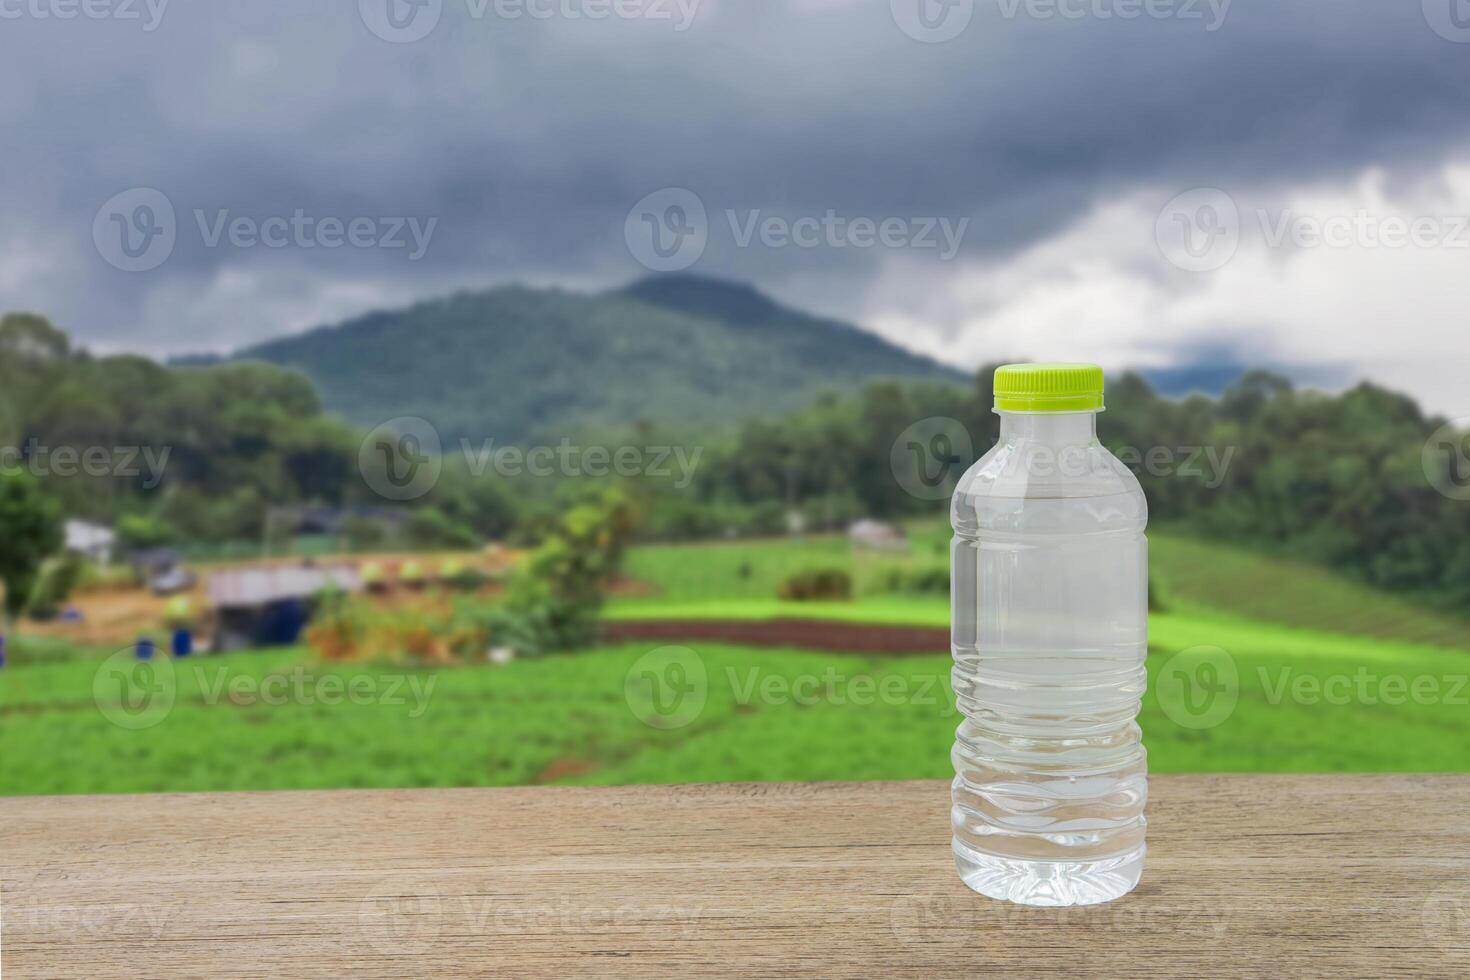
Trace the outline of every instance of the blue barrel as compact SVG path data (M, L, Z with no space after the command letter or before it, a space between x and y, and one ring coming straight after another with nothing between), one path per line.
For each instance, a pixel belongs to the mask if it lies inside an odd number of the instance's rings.
M188 657L192 652L192 633L188 628L174 630L172 637L172 653L177 658Z
M4 668L6 661L6 649L7 637L0 633L0 669Z
M138 639L135 649L137 659L141 661L147 661L152 659L155 651L155 646L154 642L151 638L143 637Z

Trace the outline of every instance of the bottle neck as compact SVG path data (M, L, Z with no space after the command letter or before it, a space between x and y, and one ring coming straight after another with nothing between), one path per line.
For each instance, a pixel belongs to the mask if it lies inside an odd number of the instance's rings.
M1001 422L999 435L1001 443L1025 442L1058 448L1070 446L1088 445L1096 440L1096 411L1051 414L1023 413L999 411Z

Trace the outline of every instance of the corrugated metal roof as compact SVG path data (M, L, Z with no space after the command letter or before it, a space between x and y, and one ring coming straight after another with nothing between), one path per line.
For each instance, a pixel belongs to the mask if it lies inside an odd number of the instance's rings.
M283 566L277 567L229 569L210 573L208 580L208 591L211 603L217 607L251 607L282 600L309 598L326 589L333 589L346 592L357 592L363 588L357 569L351 566L319 567Z

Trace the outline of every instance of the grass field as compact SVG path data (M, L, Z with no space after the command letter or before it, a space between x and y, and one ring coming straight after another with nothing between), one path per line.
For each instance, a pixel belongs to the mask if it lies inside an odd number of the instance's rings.
M946 625L948 621L947 603L940 598L884 594L877 591L887 570L947 564L949 528L930 523L914 530L911 555L855 554L841 536L725 543L659 545L635 549L629 556L628 575L660 586L654 595L621 598L612 604L612 614L623 618L732 615L759 617L772 615L830 617L863 621ZM1223 615L1289 627L1470 650L1470 619L1451 616L1357 583L1312 564L1281 559L1176 532L1155 530L1149 533L1151 575L1168 609L1216 617ZM802 569L827 566L847 568L853 575L859 601L848 603L775 603L776 588L785 577Z
M674 657L679 673L645 659L654 643L629 644L542 659L429 670L390 665L323 665L300 649L157 662L147 667L50 642L22 644L0 679L0 786L2 794L288 788L944 777L957 715L949 699L947 655L880 657L706 644ZM1164 534L1152 537L1153 568L1169 609L1151 616L1150 690L1141 716L1153 771L1470 771L1470 659L1465 626L1312 569ZM949 614L943 597L876 593L888 568L943 560L944 533L936 527L919 534L914 557L855 556L840 538L640 548L630 554L629 572L653 594L617 599L613 616L755 618L798 615L943 626ZM775 586L788 572L818 564L852 568L860 594L853 602L810 604L774 600ZM681 726L670 729L649 701L664 680L694 691L674 709ZM142 712L129 712L123 694L160 691Z

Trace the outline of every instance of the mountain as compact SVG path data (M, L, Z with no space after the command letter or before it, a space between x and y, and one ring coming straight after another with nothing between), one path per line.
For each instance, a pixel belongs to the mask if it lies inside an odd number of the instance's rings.
M400 310L379 312L238 351L228 359L263 361L300 370L314 381L327 408L366 428L398 416L420 416L434 423L443 439L521 443L647 420L674 426L724 424L750 416L782 413L811 401L822 389L846 389L884 378L967 383L964 373L903 350L851 325L785 308L749 286L690 275L644 279L620 290L597 294L512 286L458 294Z
M1211 356L1194 359L1168 367L1137 369L1139 373L1158 394L1175 399L1197 394L1217 397L1252 370L1268 370L1291 380L1294 384L1331 390L1346 388L1355 380L1351 372L1340 366L1328 364L1281 363L1257 358L1252 365L1230 352L1222 352Z

